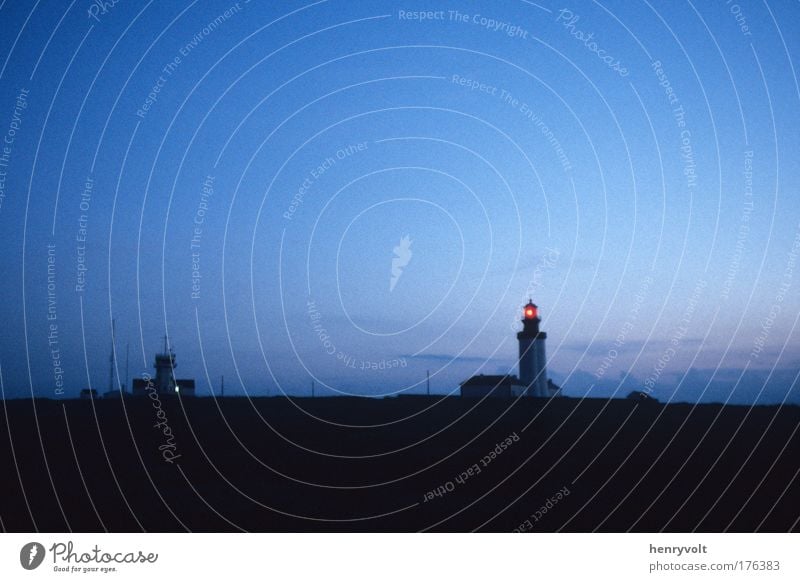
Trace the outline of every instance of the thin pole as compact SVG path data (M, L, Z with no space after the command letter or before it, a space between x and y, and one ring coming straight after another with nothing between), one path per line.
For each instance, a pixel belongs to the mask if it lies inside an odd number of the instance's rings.
M426 373L427 383L426 381L427 387L427 395L430 396L430 379L429 370L427 370Z
M113 392L114 388L113 382L114 376L114 369L115 359L114 355L115 351L115 321L116 320L112 319L112 336L111 343L110 366L109 388L109 392Z
M315 384L313 380L312 381L311 390L312 394L312 398L316 397L315 396Z
M222 375L221 378L221 397L224 397L224 375Z
M125 383L123 386L123 391L126 391L127 385L127 380L129 377L129 341L126 345L126 356L125 377Z

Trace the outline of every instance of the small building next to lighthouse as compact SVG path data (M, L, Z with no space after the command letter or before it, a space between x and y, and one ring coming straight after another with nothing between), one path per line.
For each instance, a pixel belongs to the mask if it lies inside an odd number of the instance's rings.
M547 378L545 343L547 334L539 329L540 320L537 306L530 299L523 309L523 328L517 335L519 347L519 376L502 376L476 375L460 384L462 397L515 397L522 396L547 398L560 395L560 388Z

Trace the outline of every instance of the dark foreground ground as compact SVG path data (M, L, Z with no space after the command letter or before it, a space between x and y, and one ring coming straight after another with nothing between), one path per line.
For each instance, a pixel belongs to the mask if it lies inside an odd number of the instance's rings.
M5 531L238 531L511 531L516 528L531 531L787 531L800 529L800 408L699 406L570 399L484 402L413 397L382 400L348 398L288 399L162 400L166 425L156 429L157 410L149 400L102 401L7 401L0 413L0 524ZM497 445L513 434L510 445L491 456ZM163 450L179 455L172 463L165 462ZM170 442L162 431L167 425L175 436Z

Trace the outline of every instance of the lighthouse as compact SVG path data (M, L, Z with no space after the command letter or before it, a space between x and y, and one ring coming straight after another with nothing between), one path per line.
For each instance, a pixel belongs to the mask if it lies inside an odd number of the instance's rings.
M546 333L539 330L540 319L538 315L538 307L530 300L523 308L523 329L517 335L519 346L519 379L524 388L524 394L530 396L547 397L551 395L547 380L545 347Z
M561 388L547 378L545 347L546 334L539 329L540 319L538 315L538 308L530 299L523 309L523 329L517 335L519 346L519 377L508 375L475 375L460 384L461 397L487 398L546 397L562 397Z

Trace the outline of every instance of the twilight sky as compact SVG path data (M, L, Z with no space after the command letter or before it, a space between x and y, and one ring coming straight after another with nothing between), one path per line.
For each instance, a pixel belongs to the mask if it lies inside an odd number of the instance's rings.
M314 381L318 395L423 393L428 370L433 393L451 393L472 373L514 373L521 306L532 296L543 318L550 374L569 396L621 396L646 386L660 400L799 404L800 174L800 96L796 68L800 38L800 6L796 3L475 1L162 2L6 1L0 5L0 227L3 231L0 372L4 396L74 397L84 387L108 390L112 319L116 320L117 380L124 382L127 351L130 378L148 371L166 333L177 356L177 376L197 378L199 395L209 395L224 374L226 394L308 394Z

